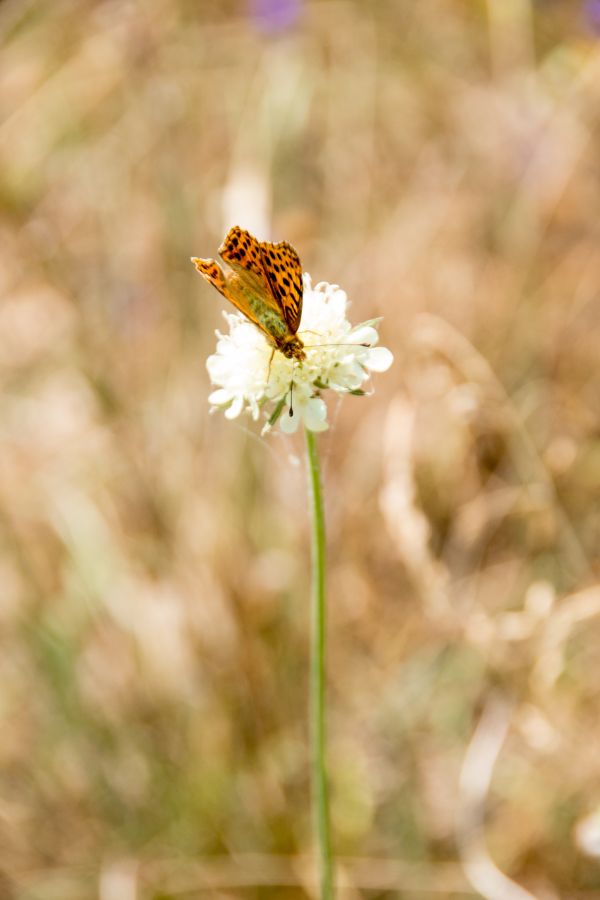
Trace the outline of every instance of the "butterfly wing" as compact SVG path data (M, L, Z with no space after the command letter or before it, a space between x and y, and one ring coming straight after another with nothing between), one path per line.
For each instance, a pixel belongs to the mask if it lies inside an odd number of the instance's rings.
M219 251L222 258L237 272L251 272L259 281L264 288L265 302L278 312L282 314L292 335L297 332L301 317L303 285L301 264L297 252L286 242L273 243L267 242L260 242L246 231L235 225L228 233Z
M296 333L300 323L302 311L303 288L302 269L298 254L290 244L286 242L272 243L263 241L260 245L260 253L263 266L273 295L277 301L292 334Z
M228 297L227 288L227 283L226 278L219 264L214 259L204 259L192 257L191 259L199 273L213 286L226 297Z
M276 243L260 242L248 232L236 226L231 228L219 250L221 257L233 271L225 274L215 260L192 259L198 271L278 347L289 346L289 338L296 334L301 319L303 286L300 260L295 250L285 242Z
M269 338L270 334L257 318L250 307L243 293L232 291L229 284L229 280L217 262L212 259L202 259L193 257L192 261L200 274Z
M265 304L281 315L282 311L278 301L274 296L262 262L261 243L247 231L236 226L231 228L219 250L220 256L234 271L240 278L250 281L256 289L260 290L261 298Z
M228 232L219 250L219 254L231 267L235 269L240 267L246 271L252 271L258 277L264 280L265 276L260 256L260 242L249 233L238 226L234 226Z

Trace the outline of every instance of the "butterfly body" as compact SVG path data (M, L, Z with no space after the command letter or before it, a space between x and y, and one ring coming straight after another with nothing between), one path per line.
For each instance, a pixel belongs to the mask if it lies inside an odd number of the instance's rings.
M261 330L271 345L288 358L303 361L305 357L303 341L296 334L301 319L303 290L301 265L296 251L286 242L272 243L259 241L247 232L236 226L228 233L218 252L232 270L225 272L214 259L192 259L199 273Z

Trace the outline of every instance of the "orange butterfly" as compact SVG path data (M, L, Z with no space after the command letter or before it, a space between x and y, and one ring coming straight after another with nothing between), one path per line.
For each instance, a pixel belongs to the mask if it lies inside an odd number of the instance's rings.
M214 259L191 258L201 275L218 290L255 325L261 330L272 346L288 358L303 361L305 357L304 344L297 334L302 312L303 283L300 259L292 246L286 242L273 243L260 242L247 231L237 226L231 228L219 250L219 254L233 271L225 273Z

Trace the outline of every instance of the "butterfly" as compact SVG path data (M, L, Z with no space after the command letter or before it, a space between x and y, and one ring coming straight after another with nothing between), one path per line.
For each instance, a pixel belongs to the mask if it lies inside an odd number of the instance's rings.
M231 271L225 272L214 259L191 258L198 272L238 309L263 333L271 345L286 357L301 362L306 358L303 342L297 334L302 312L303 285L301 264L297 253L291 245L284 241L276 243L259 241L247 231L235 226L229 230L218 252Z

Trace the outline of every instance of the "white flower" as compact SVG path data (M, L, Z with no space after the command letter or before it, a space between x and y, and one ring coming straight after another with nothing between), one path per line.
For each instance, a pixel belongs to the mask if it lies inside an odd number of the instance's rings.
M234 419L246 410L256 421L263 410L267 418L266 431L278 418L282 432L293 433L301 423L310 431L322 431L328 429L326 405L320 394L327 388L340 393L364 393L362 387L372 372L384 372L393 363L393 355L388 349L376 346L378 339L377 320L353 327L346 318L347 296L337 285L319 283L313 289L309 275L305 274L302 319L298 334L304 344L306 359L302 362L288 358L273 348L259 329L239 313L224 313L229 326L229 334L217 333L218 340L216 352L207 359L207 367L211 381L216 388L209 396L212 411L218 408L224 409L226 418Z

